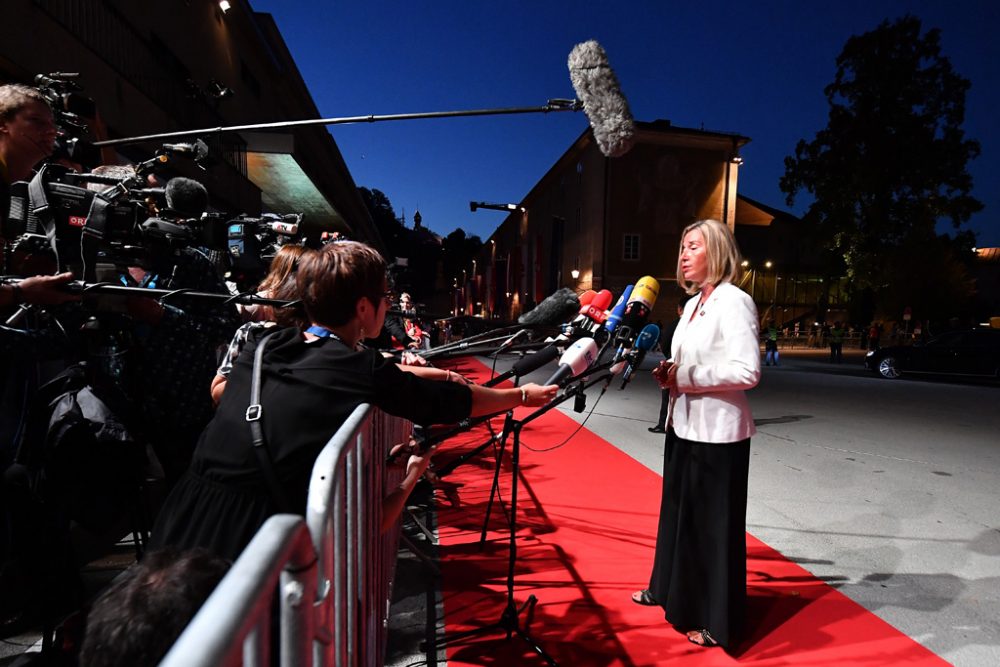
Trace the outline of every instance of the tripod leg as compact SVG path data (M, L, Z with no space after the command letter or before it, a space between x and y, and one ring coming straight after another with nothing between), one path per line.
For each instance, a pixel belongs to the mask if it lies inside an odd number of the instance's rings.
M495 497L499 498L499 478L506 447L507 439L513 419L513 412L508 412L505 421L503 430L500 436L500 448L497 456L490 496L488 502L480 538L480 550L485 545L489 521L491 515L493 502Z
M454 469L480 454L484 450L495 442L499 436L496 434L480 445L476 446L474 449L450 461L444 465L436 468L436 474L440 477L444 477L454 471Z

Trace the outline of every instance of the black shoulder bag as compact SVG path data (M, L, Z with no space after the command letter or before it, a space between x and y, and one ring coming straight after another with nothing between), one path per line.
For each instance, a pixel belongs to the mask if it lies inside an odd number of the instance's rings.
M246 411L246 420L250 426L253 446L274 503L280 512L293 512L276 475L272 459L266 445L265 438L261 422L263 411L260 400L262 363L265 348L269 338L276 332L272 332L262 337L255 351L250 394L250 404Z

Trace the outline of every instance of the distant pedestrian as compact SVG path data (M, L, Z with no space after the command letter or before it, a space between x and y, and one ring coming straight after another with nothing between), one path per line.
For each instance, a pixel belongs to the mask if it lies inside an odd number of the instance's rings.
M772 366L770 365L779 366L778 335L778 330L773 320L768 320L767 327L765 334L765 366Z
M842 363L842 351L844 336L844 330L840 322L836 321L830 331L829 343L831 352L830 359L831 363Z
M872 322L868 335L868 351L877 351L881 348L879 342L881 332L878 323Z

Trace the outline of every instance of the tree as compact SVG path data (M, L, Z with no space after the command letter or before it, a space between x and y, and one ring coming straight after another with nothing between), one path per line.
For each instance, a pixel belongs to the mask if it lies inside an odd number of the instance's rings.
M388 197L381 190L359 187L358 191L373 220L376 227L390 255L389 260L391 261L400 245L400 238L406 229L398 219Z
M875 302L888 314L894 314L904 305L889 295L908 290L885 289L926 275L931 268L906 259L914 248L947 245L934 231L939 221L948 219L956 230L983 206L969 194L973 183L966 164L980 154L979 142L965 138L962 126L969 81L957 74L940 50L940 31L934 28L922 34L919 18L906 16L892 23L885 21L872 31L849 39L837 60L836 80L824 89L830 108L827 126L810 142L799 141L794 156L785 157L786 171L779 184L790 206L803 189L815 199L803 218L817 228L828 247L844 257L847 273L856 289L874 292ZM961 263L939 258L933 270L961 270ZM942 276L948 283L969 285L961 276ZM971 297L969 287L952 298Z
M481 238L475 235L469 237L463 229L459 228L451 232L443 241L444 273L449 282L455 279L461 279L462 269L468 269L472 261L477 255L482 245Z

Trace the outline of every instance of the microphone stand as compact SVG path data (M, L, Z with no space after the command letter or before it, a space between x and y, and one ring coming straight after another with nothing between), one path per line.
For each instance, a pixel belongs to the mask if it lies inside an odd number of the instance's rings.
M573 384L576 380L608 369L613 364L609 362L589 368L579 375L570 379L571 387L567 389L565 393L534 413L521 423L526 423L568 400L581 394L588 388L604 380L609 384L614 374L609 373L601 375L589 381L583 381ZM491 514L494 497L499 498L499 475L505 449L508 434L506 430L508 426L506 420L504 426L505 431L498 436L496 435L470 454L477 453L500 437L500 448L495 464L494 477L480 538L480 550L485 546L488 525Z
M89 283L82 281L73 281L65 285L65 291L74 294L106 294L126 296L138 296L152 298L157 298L160 302L179 297L219 302L225 305L232 303L268 305L282 307L294 304L298 302L258 297L255 293L229 294L196 291L189 289L160 289L126 286L114 283ZM3 282L16 285L20 283L23 278L3 278Z
M526 610L533 610L538 601L532 593L520 607L515 603L514 592L515 569L517 552L516 537L517 506L521 431L524 426L539 418L570 398L574 398L598 382L610 381L612 374L606 373L588 381L582 381L567 389L565 393L520 421L513 419L513 412L508 412L501 437L501 448L494 477L494 491L496 488L507 436L513 433L512 456L512 478L510 503L509 548L506 603L499 619L493 623L447 637L440 644L446 644L467 638L491 633L496 630L503 630L508 641L515 634L520 638L549 665L557 667L558 663L551 657L520 623L519 615ZM493 497L492 492L487 510L487 522ZM598 369L588 369L588 375ZM483 535L484 540L486 528L484 524Z

